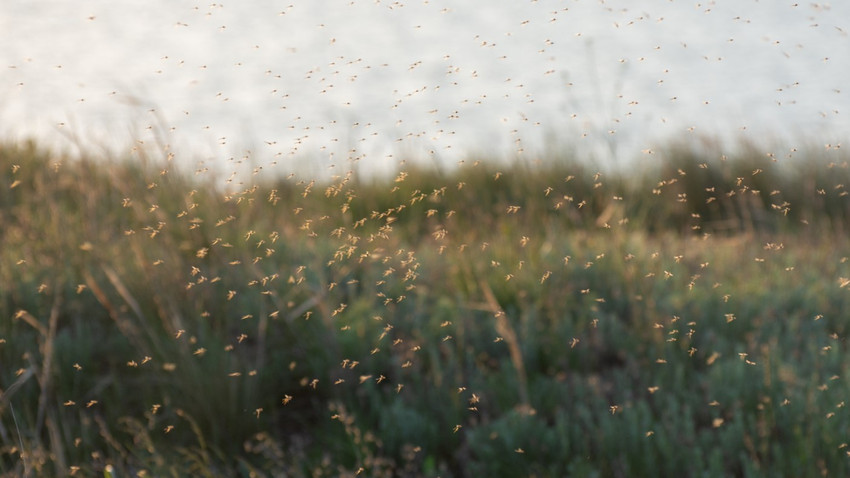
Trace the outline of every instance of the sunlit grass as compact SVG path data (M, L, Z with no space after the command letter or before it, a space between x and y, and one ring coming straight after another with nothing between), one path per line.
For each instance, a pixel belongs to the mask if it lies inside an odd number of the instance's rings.
M24 144L0 147L0 295L1 470L9 474L89 476L113 465L118 476L211 475L337 476L341 474L455 476L675 476L848 473L844 374L848 272L846 159L841 150L806 150L787 157L742 146L729 158L709 143L654 152L657 162L640 171L606 172L578 159L553 159L496 166L472 160L447 173L408 167L385 182L348 175L325 179L271 178L237 187L181 175L152 158L145 167L105 157L73 162Z

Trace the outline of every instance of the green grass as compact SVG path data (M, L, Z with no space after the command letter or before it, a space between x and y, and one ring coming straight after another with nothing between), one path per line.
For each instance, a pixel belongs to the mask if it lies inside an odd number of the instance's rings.
M468 164L448 172L409 167L390 182L347 176L315 181L272 177L228 191L215 180L182 175L165 161L99 158L71 161L39 150L34 144L0 146L0 388L0 469L4 474L100 476L108 464L120 476L339 476L517 476L841 476L849 473L845 376L848 297L848 170L845 154L836 149L768 155L746 144L725 158L716 145L672 146L636 171L603 171L572 157L509 165Z

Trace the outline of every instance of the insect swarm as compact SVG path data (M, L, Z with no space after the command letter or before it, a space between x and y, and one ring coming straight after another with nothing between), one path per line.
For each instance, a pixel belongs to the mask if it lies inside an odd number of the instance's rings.
M157 14L85 4L82 12L56 11L59 23L27 18L26 8L0 6L11 40L2 81L9 139L0 144L0 312L0 354L8 373L0 378L2 468L8 475L100 475L225 474L502 476L760 474L847 475L844 309L850 284L846 245L848 163L844 147L846 90L833 79L847 77L839 51L846 39L844 4L738 5L665 3L645 12L623 2L575 1L560 5L535 1L482 9L460 3L351 1L328 7L300 1L275 6L218 4L162 7ZM697 36L696 24L718 34Z

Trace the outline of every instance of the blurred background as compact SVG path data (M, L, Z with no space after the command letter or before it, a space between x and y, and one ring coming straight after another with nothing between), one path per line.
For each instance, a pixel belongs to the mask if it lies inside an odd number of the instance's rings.
M127 2L33 0L0 4L0 66L0 137L15 139L32 138L71 154L92 146L119 154L142 144L169 149L183 166L227 172L260 166L287 174L295 170L315 174L336 167L372 172L393 169L402 156L444 166L471 154L503 158L534 158L554 148L567 148L600 161L623 165L663 144L695 137L738 141L835 144L848 128L848 92L841 89L850 72L850 40L844 19L850 18L850 3L648 1L644 2L579 0L506 2L468 1L266 1L224 3L154 0L142 4Z

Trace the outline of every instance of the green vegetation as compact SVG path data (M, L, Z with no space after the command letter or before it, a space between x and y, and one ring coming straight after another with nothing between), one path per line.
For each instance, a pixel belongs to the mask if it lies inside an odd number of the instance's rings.
M471 161L448 173L409 167L387 183L347 175L322 181L268 177L226 192L214 180L180 175L166 160L68 160L25 145L4 145L0 149L0 469L7 475L101 476L109 465L114 476L519 476L840 476L850 475L846 376L850 270L850 168L839 147L769 155L749 146L726 158L711 144L653 153L641 169L602 172L575 158L555 158L500 167Z

